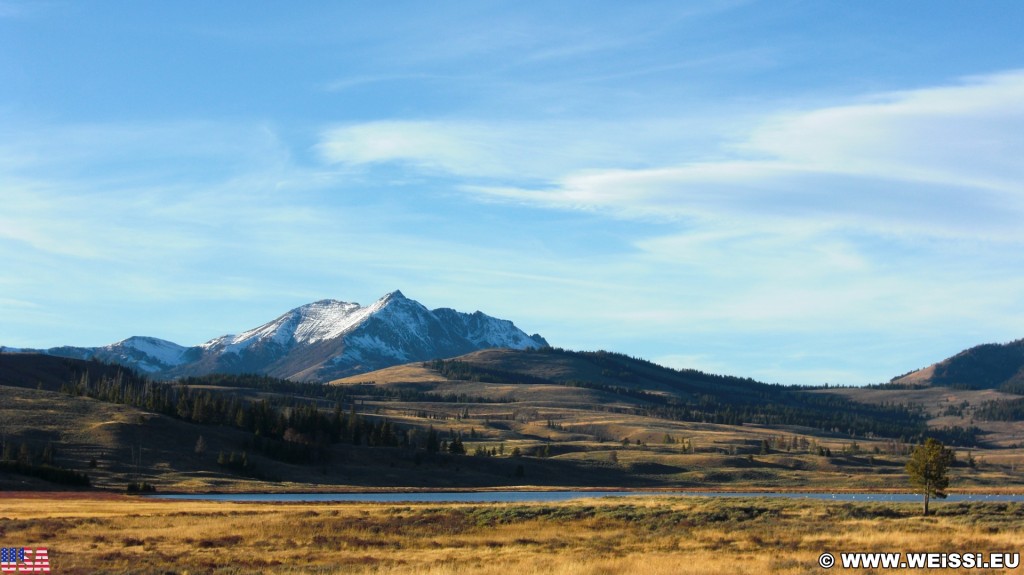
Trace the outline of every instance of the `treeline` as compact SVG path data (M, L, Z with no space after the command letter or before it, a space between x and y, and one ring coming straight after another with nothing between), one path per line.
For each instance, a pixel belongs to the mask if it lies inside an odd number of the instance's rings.
M222 374L216 373L202 376L192 376L179 379L177 382L186 386L210 386L251 389L263 392L290 395L300 397L333 401L345 401L350 394L345 386L329 385L305 382L299 382L258 374Z
M1024 420L1024 398L1009 400L997 400L987 401L978 406L974 413L974 417L981 420L990 421L1019 421Z
M443 394L424 392L414 389L398 387L394 388L385 388L374 385L370 382L345 385L335 385L305 382L298 382L257 374L209 374L211 375L187 377L176 381L182 385L189 386L212 386L254 390L262 392L286 395L313 400L320 400L334 403L339 402L348 403L356 399L369 398L385 401L428 402L453 403L477 402L482 403L496 401L462 394Z
M87 487L91 485L91 480L87 474L70 469L59 467L54 462L54 446L50 443L41 449L35 449L26 442L22 442L19 448L15 451L12 444L5 439L0 457L0 471L15 473L32 477L59 484L74 486Z
M920 442L927 438L933 438L938 440L945 444L966 447L973 447L978 445L982 431L977 427L973 426L966 428L959 426L948 426L946 427L929 429L916 440Z
M208 381L203 378L189 378L191 385L150 381L128 370L121 370L112 377L93 377L84 371L75 382L66 384L61 391L70 395L90 397L98 400L129 405L178 419L204 425L218 425L235 428L253 434L247 445L255 451L272 458L291 463L315 464L325 462L329 456L329 445L342 443L372 447L388 447L411 445L416 436L384 419L368 418L356 412L355 399L341 394L330 410L320 409L315 402L299 402L287 397L250 400L230 391L201 389L197 386L220 384L230 381L234 384L226 387L246 387L246 376L214 377ZM263 376L250 376L264 383L264 389L298 389L283 380L271 381ZM349 400L349 409L344 411L342 401Z
M459 360L451 360L437 359L432 361L422 363L423 367L432 370L449 379L464 381L505 384L556 384L551 380L526 374L481 367Z
M833 400L822 399L799 405L766 402L757 404L749 403L733 405L713 399L703 398L701 402L672 405L653 409L654 414L667 419L731 425L755 424L764 425L796 425L856 436L899 438L908 442L923 435L928 430L924 417L901 406L893 406L886 408L851 403L840 398Z
M1014 377L1006 381L999 386L998 390L1008 393L1020 395L1024 395L1024 368L1014 376Z
M15 473L32 477L59 484L82 487L88 487L92 484L87 474L72 470L44 464L38 465L29 465L20 463L16 461L0 461L0 471Z
M769 385L750 378L713 374L694 369L674 369L657 364L648 360L619 353L601 350L592 352L567 350L555 347L546 347L525 351L531 353L561 356L584 360L600 368L603 376L631 383L656 382L671 386L685 392L697 393L710 390L719 389L724 386L741 389L750 389Z
M577 380L564 381L563 385L580 388L586 388L645 401L655 404L671 404L671 399L663 395L626 387L595 383Z

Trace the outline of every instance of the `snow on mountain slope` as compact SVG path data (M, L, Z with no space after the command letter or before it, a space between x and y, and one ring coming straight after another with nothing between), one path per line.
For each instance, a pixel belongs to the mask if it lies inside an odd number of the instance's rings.
M150 337L134 336L117 343L99 348L110 355L120 354L127 358L141 359L155 368L147 371L154 371L180 365L185 362L183 356L187 348L166 340Z
M176 377L214 373L262 373L284 378L323 381L407 362L455 356L485 348L500 347L520 349L546 346L547 342L538 335L528 336L510 321L494 318L479 312L466 314L447 308L431 310L395 290L368 306L336 300L321 300L295 308L267 323L237 335L225 335L190 348L154 338L135 337L101 348L52 348L48 353L73 357L94 357L127 365L160 377Z
M482 349L501 347L517 349L547 346L547 342L540 335L529 336L520 330L510 321L494 318L480 312L467 314L446 308L429 310L420 303L405 297L398 291L379 300L379 310L345 335L346 345L342 352L323 366L316 374L318 380L328 380L408 362L456 356Z
M189 349L169 341L151 337L134 336L116 343L96 348L87 348L66 346L41 350L23 350L25 351L79 359L92 359L124 365L145 373L157 373L172 369L187 362Z
M492 317L477 311L472 314L466 314L447 308L434 309L434 314L454 323L457 321L468 339L482 348L495 347L501 348L522 349L530 347L542 347L547 345L546 341L538 335L529 336L514 326L513 322Z
M273 344L286 347L297 344L313 344L321 341L335 339L357 326L371 315L379 311L394 294L389 295L364 308L358 304L335 300L322 300L298 307L261 326L236 335L221 336L198 346L208 350L219 349L226 353L239 353L251 346Z
M289 311L273 321L238 335L223 336L200 345L208 350L222 347L225 353L238 353L252 345L260 343L272 343L282 346L315 343L322 340L336 338L377 310L376 305L363 308L359 304L333 300L320 300Z

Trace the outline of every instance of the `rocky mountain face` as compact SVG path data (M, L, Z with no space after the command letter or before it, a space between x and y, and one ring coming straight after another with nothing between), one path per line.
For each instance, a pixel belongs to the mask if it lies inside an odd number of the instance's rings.
M524 349L549 345L540 335L528 335L510 322L478 312L468 314L445 308L430 310L396 290L368 306L334 300L321 300L291 310L272 321L237 335L225 335L190 348L156 338L135 336L110 345L96 348L60 347L34 351L65 357L100 360L125 365L159 378L168 378L215 373L257 373L303 381L326 381L404 363L456 356L482 349L495 348Z

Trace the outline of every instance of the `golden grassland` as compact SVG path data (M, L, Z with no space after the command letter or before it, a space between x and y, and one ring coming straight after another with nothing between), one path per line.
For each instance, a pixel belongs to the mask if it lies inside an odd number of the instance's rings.
M259 503L161 501L115 496L8 494L0 498L0 539L8 546L48 546L54 573L70 575L92 573L143 574L153 573L388 574L576 575L647 574L796 574L826 572L816 564L821 552L1021 552L1019 527L1024 517L1024 503L937 503L934 516L920 517L917 504L844 503L756 498L728 499L664 496L582 500L560 503L472 504Z

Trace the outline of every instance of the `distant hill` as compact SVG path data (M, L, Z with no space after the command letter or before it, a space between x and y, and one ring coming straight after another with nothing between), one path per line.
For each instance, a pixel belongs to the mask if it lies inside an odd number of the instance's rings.
M522 348L547 346L547 341L539 335L527 335L510 321L491 317L479 311L469 314L446 308L430 310L396 290L368 306L334 300L322 300L298 307L265 324L237 335L225 335L190 348L158 338L135 336L107 346L92 348L66 346L40 350L22 350L75 359L93 359L120 364L161 379L217 373L257 373L300 381L324 381L404 363L458 355L486 348Z
M449 379L496 383L547 384L599 388L647 394L659 398L695 399L704 394L730 397L736 400L756 400L765 393L773 393L785 388L767 384L748 378L711 374L695 370L675 370L645 360L607 351L583 352L549 347L529 350L491 349L474 352L448 360L428 362L424 367ZM350 382L375 377L375 373L349 378ZM388 371L379 372L387 377Z
M119 373L135 375L130 370L118 365L113 365L100 361L58 357L32 353L0 353L0 385L38 389L49 391L58 391L63 385L76 382L85 372L96 378L116 378Z
M446 360L438 360L398 366L333 381L337 385L371 384L390 389L396 394L415 392L465 396L498 401L531 401L539 404L562 405L575 401L595 402L621 409L673 420L726 424L797 425L825 430L893 437L919 437L925 430L924 418L903 406L869 405L833 395L812 392L804 389L764 383L747 378L711 374L695 370L676 370L614 352L580 352L548 347L524 350L485 350Z
M893 379L891 384L904 386L911 385L921 386L926 385L967 389L994 389L1007 392L1024 394L1024 339L1004 344L987 344L976 346L961 352L954 356L920 370Z

